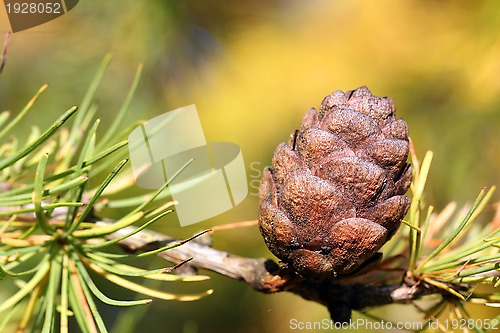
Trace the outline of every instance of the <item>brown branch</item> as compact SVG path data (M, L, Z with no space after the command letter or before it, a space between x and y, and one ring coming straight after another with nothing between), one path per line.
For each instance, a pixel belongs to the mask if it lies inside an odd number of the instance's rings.
M214 249L195 240L157 255L175 264L181 263L192 258L188 265L194 268L206 269L236 280L244 281L255 290L266 293L272 293L286 291L299 295L305 299L317 302L328 307L333 320L339 322L347 322L351 317L351 310L361 310L366 308L394 303L406 303L419 298L424 295L444 293L442 290L425 283L414 283L410 281L395 285L375 286L368 286L357 284L350 284L337 280L319 281L307 280L269 259L256 259L243 257ZM120 246L127 251L142 251L156 249L179 241L179 240L154 231L143 230L119 242ZM129 233L136 228L128 227L108 236L110 240ZM111 222L100 221L99 223L107 224Z
M10 40L11 34L10 32L7 32L5 37L3 49L0 59L0 75L2 74L6 63L8 49L10 44Z

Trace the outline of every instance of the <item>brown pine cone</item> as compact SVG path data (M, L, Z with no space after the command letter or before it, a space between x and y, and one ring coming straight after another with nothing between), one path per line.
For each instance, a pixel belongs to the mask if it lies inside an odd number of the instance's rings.
M273 155L272 168L265 168L260 187L260 200L259 225L266 244L273 254L292 267L304 277L318 279L354 274L368 263L382 246L397 230L410 205L410 199L404 195L410 185L412 174L411 165L406 162L409 149L407 124L401 119L395 119L395 106L390 98L373 96L367 87L361 87L351 92L335 91L324 99L319 110L310 109L303 118L300 130L293 133L288 144L280 143Z

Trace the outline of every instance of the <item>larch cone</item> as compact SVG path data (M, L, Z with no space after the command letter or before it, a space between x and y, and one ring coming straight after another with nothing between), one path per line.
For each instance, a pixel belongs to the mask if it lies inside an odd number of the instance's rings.
M304 116L300 129L292 134L288 144L282 143L275 149L271 167L264 170L260 191L259 227L266 244L272 253L306 278L323 279L355 274L376 257L377 252L395 233L410 204L410 200L405 194L410 185L412 176L411 166L407 161L409 146L407 125L404 120L395 118L395 106L391 98L373 96L368 88L362 87L352 91L335 91L324 99L319 110L311 109Z

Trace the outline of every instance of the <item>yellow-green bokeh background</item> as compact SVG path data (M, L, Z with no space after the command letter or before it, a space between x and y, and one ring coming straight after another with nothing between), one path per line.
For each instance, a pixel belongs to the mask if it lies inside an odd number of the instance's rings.
M82 0L71 12L38 28L13 34L4 75L0 79L0 110L19 111L42 84L48 83L49 87L23 123L18 135L23 137L33 124L44 128L69 107L78 103L104 55L111 51L113 60L97 94L102 132L110 124L124 99L137 65L144 62L144 73L124 126L138 119L147 119L184 105L196 104L208 141L231 141L241 146L247 168L251 196L232 211L192 227L180 228L174 219L167 219L154 228L181 237L212 225L256 219L258 207L255 185L261 168L270 163L273 149L297 127L304 112L311 107L318 107L324 97L335 89L348 90L366 84L375 95L391 96L397 104L397 116L406 119L418 155L422 157L426 150L434 150L435 156L425 198L439 210L449 201L465 202L473 199L482 187L500 183L500 4L494 0L464 1L410 0L255 1L138 1L128 0L100 1ZM212 280L200 287L167 285L169 291L214 287L215 294L195 303L155 302L146 308L127 310L127 318L140 320L133 332L290 332L289 319L312 321L330 317L323 307L290 295L264 295L254 292L242 283L212 274ZM249 256L271 256L254 227L215 233L214 247ZM411 321L421 319L406 307L398 304L378 313L393 319ZM3 6L0 10L0 33L10 30ZM105 308L108 322L115 321L117 309ZM475 311L490 317L493 313L478 307Z

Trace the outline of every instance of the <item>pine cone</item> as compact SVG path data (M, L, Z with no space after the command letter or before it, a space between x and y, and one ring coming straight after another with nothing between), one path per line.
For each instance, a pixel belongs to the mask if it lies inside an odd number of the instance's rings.
M259 224L261 233L270 251L306 278L320 279L355 274L374 258L378 250L397 230L410 205L410 199L404 195L411 182L412 171L407 159L409 148L407 125L402 119L395 119L395 106L390 98L373 96L367 87L361 87L351 92L335 91L324 99L319 110L310 109L303 118L300 130L293 132L289 144L281 143L273 154L272 168L265 168L260 187L260 201Z

